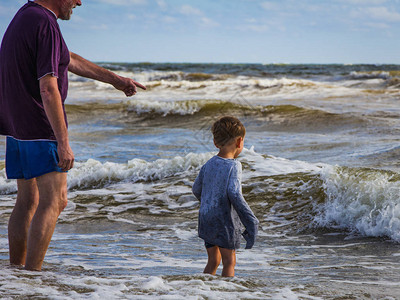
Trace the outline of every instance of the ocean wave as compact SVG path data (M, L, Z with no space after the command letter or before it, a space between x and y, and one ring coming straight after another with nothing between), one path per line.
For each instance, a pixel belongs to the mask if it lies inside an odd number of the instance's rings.
M400 197L400 174L384 170L342 167L287 159L259 154L252 148L243 150L239 159L243 166L243 189L245 197L258 215L263 216L266 227L291 227L290 231L308 229L318 231L322 229L336 230L368 237L385 237L400 243L400 205L397 201ZM193 153L168 159L160 159L153 161L134 159L124 163L102 162L91 159L84 162L77 162L75 167L68 172L68 187L70 192L83 192L84 189L96 194L95 190L107 189L107 187L117 185L119 192L123 193L130 185L139 183L150 187L155 184L159 186L167 183L172 189L183 190L182 196L191 194L186 186L193 181L201 166L216 153L208 153ZM12 194L16 192L16 183L5 179L4 168L0 173L0 194ZM159 202L152 202L152 211L159 213L170 208L170 213L174 213L174 209L160 195ZM178 198L189 203L194 200L189 197Z
M140 91L134 98L149 101L169 101L200 100L204 99L230 101L244 99L261 103L269 104L279 101L291 102L300 100L304 103L309 103L314 107L322 106L339 101L344 97L362 97L366 94L371 95L370 89L374 94L378 92L384 96L387 91L396 90L398 83L395 78L388 80L381 79L357 80L346 77L336 80L332 80L325 78L299 78L279 77L281 78L239 76L208 74L199 72L183 74L177 71L151 74L151 72L134 74L120 72L119 74L133 78L147 87L147 91ZM124 93L114 90L111 85L95 81L78 80L70 82L68 102L90 102L94 100L115 101L125 100ZM320 99L329 100L321 104ZM339 99L334 101L331 99Z
M130 99L130 100L118 103L106 103L96 102L77 104L66 104L66 108L68 115L81 114L86 114L90 112L96 115L100 115L107 112L119 112L122 110L129 112L134 112L139 115L152 114L156 114L164 116L171 115L193 115L200 112L211 114L216 112L240 111L244 113L250 112L264 114L291 114L295 113L318 114L330 114L319 110L311 109L300 107L293 105L268 105L266 106L254 104L248 101L235 101L235 102L219 100L193 100L171 101L152 101L146 100Z
M140 159L132 159L126 163L102 162L92 159L82 162L75 162L74 168L68 172L68 190L79 189L85 189L89 188L94 189L103 187L114 183L129 182L133 183L141 181L148 182L160 180L168 177L173 176L199 168L202 165L214 154L212 153L206 153L198 154L190 153L185 156L177 156L171 159L160 159L150 162ZM15 193L17 189L15 180L6 180L5 168L0 171L0 194L8 194Z
M356 71L352 71L349 76L350 78L359 80L360 79L389 79L394 75L393 71L392 74L388 71L372 71L366 72Z
M180 126L181 122L197 124L200 121L205 120L208 124L210 116L230 115L234 115L246 121L251 118L251 130L256 131L274 130L275 131L299 131L326 132L335 131L357 127L369 123L368 117L351 114L342 114L330 113L322 110L305 108L292 105L257 105L243 99L237 102L209 100L165 101L154 101L132 100L127 102L128 106L127 110L143 117L153 118L156 124L166 123L170 126ZM165 120L156 117L161 115ZM191 116L191 118L184 119L185 116Z
M92 159L82 162L76 162L74 168L68 172L68 186L69 190L75 189L100 188L115 183L126 183L159 181L165 178L176 176L184 176L181 174L192 173L199 169L206 161L216 154L215 152L210 152L206 153L189 153L184 156L179 156L169 159L160 159L153 161L148 161L140 159L132 159L125 163L106 162L102 162ZM320 166L300 161L293 161L271 156L265 157L255 152L253 147L243 150L241 159L244 164L250 165L256 164L258 173L253 173L253 176L262 174L267 175L286 174L296 172L310 172L319 170ZM5 168L0 171L0 194L5 194L14 193L16 189L15 181L6 179Z
M106 113L120 113L121 111L134 112L139 115L154 114L165 116L172 115L193 115L200 112L211 114L217 112L228 111L230 110L247 112L251 111L255 113L290 113L302 111L306 111L307 109L291 105L265 106L253 104L250 102L243 101L239 102L234 102L218 100L193 100L171 101L152 101L146 100L130 99L130 100L118 103L108 103L96 102L77 104L66 104L67 115L72 117L75 114L87 114L100 115Z
M339 167L330 167L324 169L321 173L321 177L323 181L323 186L326 196L325 202L316 206L313 222L314 226L346 230L360 235L371 237L388 237L395 241L400 242L400 205L398 201L400 197L400 175L397 173L379 170Z
M115 70L115 72L121 76L132 78L139 82L148 84L160 82L179 82L184 81L193 82L204 81L221 80L225 80L233 77L232 75L226 74L214 74L199 72L189 72L189 73L181 71L159 71L155 70L143 71L134 72L125 70ZM72 73L69 73L69 82L74 84L81 83L94 82L94 80L86 78L76 75ZM101 81L98 86L102 86Z
M68 183L69 189L103 187L108 184L124 182L149 182L158 181L172 176L180 177L197 171L209 159L217 153L208 151L207 153L189 153L184 156L179 156L169 159L160 159L153 161L148 161L140 159L133 159L125 163L102 162L92 159L90 159L85 162L77 162L75 167L68 172ZM255 152L253 146L249 149L244 148L241 159L244 164L251 165L257 165L257 173L253 172L251 176L266 175L288 174L298 172L317 172L323 165L293 160L288 160L281 158L271 156L265 157Z
M340 167L327 164L318 164L272 157L264 157L251 149L244 151L242 162L248 171L243 173L247 194L245 198L253 203L261 203L259 214L264 216L266 203L262 203L262 199L268 199L272 214L265 217L271 228L285 226L300 232L307 228L319 231L320 229L339 230L345 232L351 236L356 235L389 238L396 242L400 242L400 204L398 200L400 196L400 174L390 171L375 169Z
M155 114L159 114L163 116L171 115L192 115L198 112L206 106L211 105L215 103L220 103L217 101L197 100L179 101L154 101L136 100L134 99L127 102L128 106L128 111L134 112L140 115L150 113Z
M217 87L231 86L261 89L289 87L297 87L301 88L314 87L320 83L305 79L292 79L284 77L278 78L264 78L244 76L234 76L227 74L210 74L198 72L188 73L177 71L172 71L164 72L160 71L142 72L136 73L119 71L118 74L122 76L133 78L137 81L145 85L151 90L158 89L171 89L194 90ZM104 83L84 78L70 73L69 78L71 84L71 88L78 88L93 84L97 89L112 89L112 87Z
M86 162L76 163L75 167L68 172L68 185L69 189L102 187L111 183L124 182L135 182L142 181L149 182L158 180L193 170L205 163L214 154L208 153L198 154L190 153L185 156L177 156L171 159L160 159L150 162L140 159L133 159L124 164L119 163L107 162L103 163L94 159L90 159Z
M163 80L155 81L149 81L144 83L152 88L167 89L197 90L208 89L217 87L221 90L226 87L230 87L252 89L262 90L265 89L289 87L290 88L311 88L319 85L318 83L308 80L302 79L276 78L270 79L243 77L225 77L222 81L219 77L212 80L199 80L191 81L183 79L184 80L170 81Z
M295 173L318 173L328 165L317 163L309 163L304 161L296 160L291 160L283 158L270 155L262 155L256 152L253 146L249 149L244 148L241 155L242 156L240 159L242 163L248 166L251 170L251 172L243 176L248 176L255 177L264 176L285 175Z
M358 80L360 85L368 88L368 86L382 88L395 89L400 88L400 71L370 71L358 72L354 71L350 73L349 78L352 80Z
M390 97L385 93L397 93L400 86L400 73L395 66L367 66L296 66L261 66L248 65L248 70L255 69L244 73L245 66L231 65L221 65L217 66L204 64L190 65L180 64L172 65L160 64L151 64L151 66L136 64L115 64L114 69L120 75L132 78L147 86L147 92L140 91L135 98L160 101L167 100L211 99L228 100L238 93L249 100L256 100L262 102L284 100L290 101L297 100L305 100L318 107L318 101L322 98L330 101L334 98L353 97L369 97L373 94L378 94L379 97ZM111 85L87 79L71 74L69 100L74 101L90 101L94 99L113 100L125 99L123 93L114 90Z
M124 124L133 123L138 126L145 121L146 126L175 126L180 127L193 125L195 128L211 121L211 119L223 115L233 115L245 120L253 131L263 131L267 130L296 132L308 130L314 132L329 132L350 129L369 124L371 117L377 126L380 121L373 116L364 116L348 113L331 113L323 110L301 107L293 105L258 105L243 99L234 102L219 100L194 100L172 101L154 101L134 99L118 103L104 103L98 102L66 105L67 114L71 124L87 121L91 118L99 122L103 120Z

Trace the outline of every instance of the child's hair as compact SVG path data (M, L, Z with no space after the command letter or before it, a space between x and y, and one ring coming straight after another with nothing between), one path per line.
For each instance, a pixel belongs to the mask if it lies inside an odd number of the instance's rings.
M244 125L237 118L230 116L225 116L216 121L213 125L211 129L214 139L215 144L219 146L223 146L231 140L236 137L240 137L244 138L246 131Z

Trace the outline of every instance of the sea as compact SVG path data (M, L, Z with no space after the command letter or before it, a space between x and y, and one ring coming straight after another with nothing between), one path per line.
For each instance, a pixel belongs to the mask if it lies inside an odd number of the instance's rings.
M68 205L60 217L41 272L31 272L9 266L7 225L16 197L16 181L6 179L4 166L5 138L0 139L0 299L308 299L400 299L400 65L238 64L162 63L100 63L105 67L146 85L147 89L129 98L109 85L70 74L69 93L66 103L71 144L76 158L75 166L68 174ZM238 159L243 167L242 187L244 197L260 221L259 234L253 249L237 249L236 277L221 278L221 266L215 276L202 274L207 258L204 243L197 235L198 201L191 193L191 187L202 165L217 153L210 130L214 121L225 115L237 116L246 127L245 148Z

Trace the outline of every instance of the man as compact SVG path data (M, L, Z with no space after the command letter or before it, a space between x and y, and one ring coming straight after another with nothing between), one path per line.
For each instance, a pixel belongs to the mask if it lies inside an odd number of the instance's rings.
M53 233L57 219L67 204L67 171L73 167L74 155L69 144L64 103L67 95L68 83L68 70L78 75L111 84L117 89L122 91L128 96L136 95L137 87L146 89L143 85L100 67L69 51L64 41L56 19L68 20L72 13L72 9L81 5L81 0L36 0L25 4L18 12L10 24L3 38L0 50L0 134L7 136L6 171L8 178L17 180L18 191L16 203L10 218L8 231L9 239L10 263L14 265L24 265L27 270L40 270Z

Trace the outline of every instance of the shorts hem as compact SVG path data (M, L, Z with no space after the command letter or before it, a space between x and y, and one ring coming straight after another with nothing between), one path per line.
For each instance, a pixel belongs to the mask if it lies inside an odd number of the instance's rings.
M42 176L53 172L64 173L68 173L68 171L64 171L56 169L51 169L53 170L46 170L37 174L32 175L28 176L22 175L21 176L15 175L10 175L10 177L7 173L7 179L23 179L28 180Z
M58 166L59 160L57 150L57 142L51 141L24 141L18 140L12 137L7 137L6 146L6 151L5 164L6 174L8 179L23 179L27 180L39 177L52 172L65 172Z
M226 249L230 249L231 248L224 247L214 244L210 243L206 241L204 241L205 247L208 249L216 246L220 248Z

